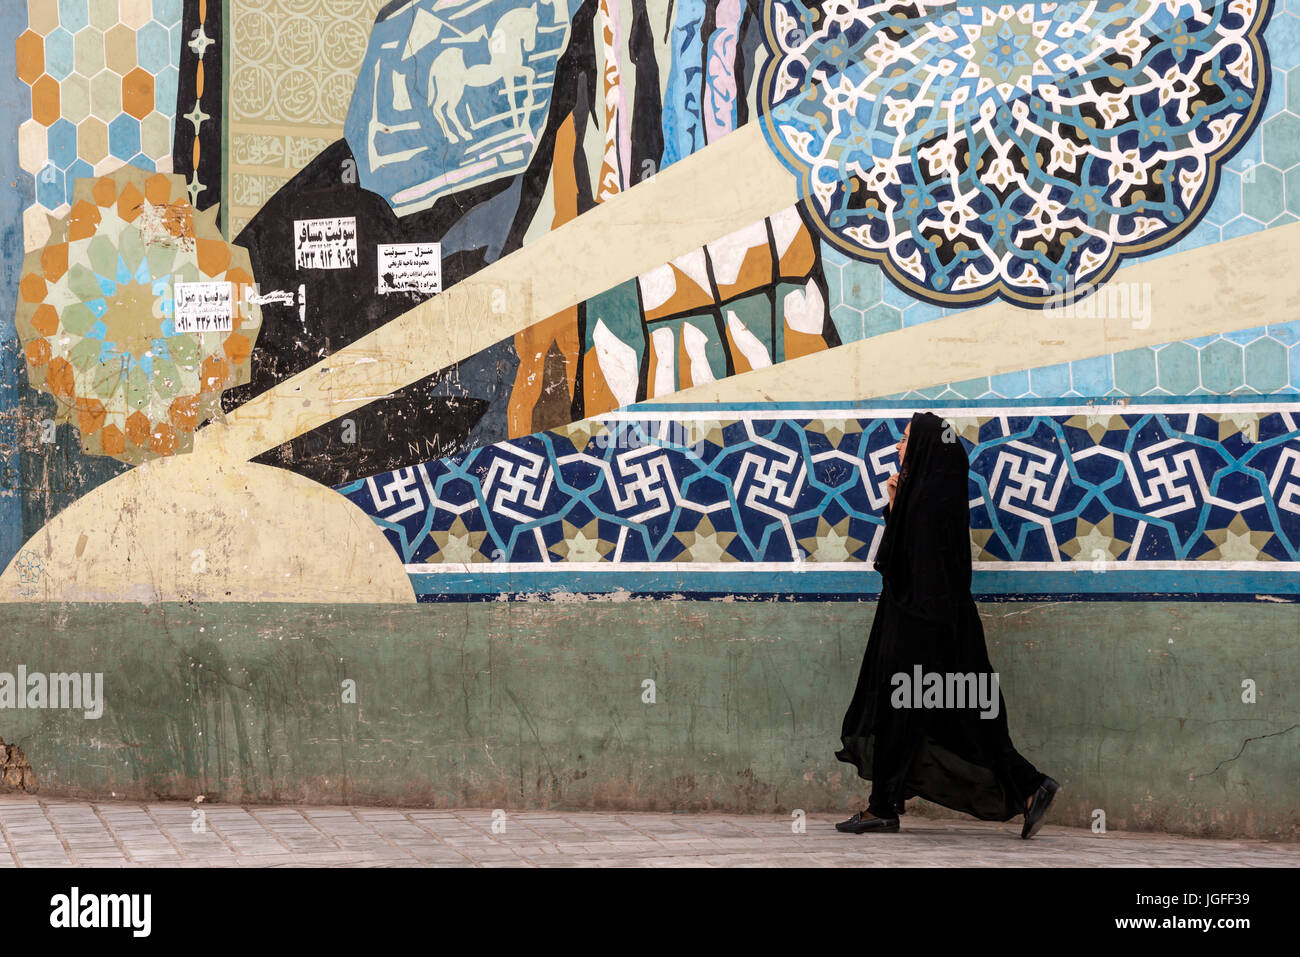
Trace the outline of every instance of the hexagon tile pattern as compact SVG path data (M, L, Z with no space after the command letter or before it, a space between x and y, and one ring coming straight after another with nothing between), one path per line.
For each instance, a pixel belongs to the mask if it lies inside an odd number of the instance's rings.
M1188 395L1260 395L1300 393L1300 320L1145 348L1063 364L952 383L889 397L901 399L1013 399L1083 397L1150 397ZM1277 1L1265 34L1272 60L1271 88L1261 122L1231 161L1221 167L1221 179L1206 217L1176 245L1131 262L1138 263L1300 220L1300 0ZM831 316L844 343L927 322L956 311L911 298L886 279L877 265L851 259L823 242L822 247Z
M1144 397L1296 395L1300 378L1300 321L1142 348L1072 362L962 381L888 397L900 399L941 399L1136 398Z
M31 116L19 126L19 166L35 178L35 203L24 212L25 247L29 251L42 245L51 234L47 214L59 216L69 211L76 179L105 175L127 164L152 172L171 172L183 0L27 0L29 27L16 41L17 74L31 92Z

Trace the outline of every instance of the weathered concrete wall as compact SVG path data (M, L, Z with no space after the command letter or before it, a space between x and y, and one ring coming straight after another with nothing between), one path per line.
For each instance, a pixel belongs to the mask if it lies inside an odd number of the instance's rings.
M871 603L579 601L568 603L472 603L411 606L7 606L0 641L0 672L102 672L106 707L98 721L69 710L0 710L0 736L23 747L46 794L280 802L352 802L507 807L723 809L771 813L856 808L866 793L864 783L832 757L871 621ZM1109 829L1156 829L1205 836L1300 836L1296 797L1300 776L1299 607L1287 604L1086 602L982 605L993 664L999 670L1016 746L1065 785L1052 819L1086 827L1101 808ZM1258 687L1257 704L1241 702L1245 678ZM645 678L655 680L656 703L643 702ZM355 681L356 704L342 702L346 680Z

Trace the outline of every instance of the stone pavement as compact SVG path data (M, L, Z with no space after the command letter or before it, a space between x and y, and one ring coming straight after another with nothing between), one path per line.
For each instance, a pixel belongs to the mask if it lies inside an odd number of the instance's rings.
M835 815L808 814L805 833L793 833L790 817L701 813L592 812L453 810L346 807L253 806L85 801L0 795L0 866L656 866L1177 866L1300 866L1300 844L1198 839L1150 833L1093 833L1089 830L1048 825L1030 842L1019 839L1019 823L905 818L902 833L891 835L842 835L834 830Z

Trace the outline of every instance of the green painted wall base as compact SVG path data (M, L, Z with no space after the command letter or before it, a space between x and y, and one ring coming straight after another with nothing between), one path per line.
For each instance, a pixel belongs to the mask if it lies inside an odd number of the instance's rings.
M394 606L213 605L5 606L0 615L0 672L103 672L106 708L98 721L69 710L0 710L0 736L26 751L44 794L221 801L386 804L517 808L720 809L745 812L848 811L863 804L867 788L850 767L834 761L840 722L855 682L874 606L869 603L572 600ZM1228 837L1299 838L1300 726L1300 606L1256 603L1083 603L981 605L1015 740L1022 753L1065 785L1051 816L1054 823L1088 827L1100 809L1109 831L1139 829ZM1241 701L1246 678L1257 687L1257 703ZM655 681L655 703L645 703L644 680ZM355 682L356 704L342 701L348 681Z

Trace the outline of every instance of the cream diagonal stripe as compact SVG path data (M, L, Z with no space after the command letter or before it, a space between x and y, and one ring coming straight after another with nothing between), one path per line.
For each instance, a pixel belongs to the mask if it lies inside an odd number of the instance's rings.
M1300 260L1300 223L1282 226L1122 268L1094 294L1093 309L1085 299L1074 308L1042 312L998 302L717 381L655 399L655 404L840 401L858 401L985 376L1024 370L1199 337L1300 319L1300 271L1289 265ZM1112 311L1112 290L1139 290L1149 305L1149 322L1113 315L1098 317L1093 311Z
M768 149L758 123L748 125L534 241L250 401L198 433L194 453L235 461L247 460L510 337L536 323L753 222L778 213L797 202L797 183Z
M414 602L411 580L380 527L348 499L293 473L247 460L477 352L565 309L755 221L785 210L797 200L797 182L770 153L756 124L731 135L507 257L256 398L197 433L194 452L141 465L92 490L57 515L19 551L0 579L0 602L203 601Z
M195 452L244 461L474 354L542 320L738 228L785 209L797 199L797 184L769 151L757 123L748 125L526 246L256 398L198 433ZM858 400L1288 320L1300 316L1300 273L1272 267L1300 254L1300 224L1291 224L1123 268L1093 296L1096 303L1110 303L1110 290L1126 285L1150 296L1150 321L1142 324L1124 316L1095 317L1087 307L1058 310L1059 315L998 302L672 394L655 401L666 403Z

